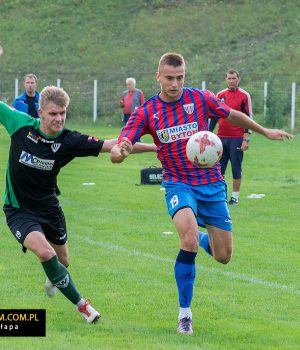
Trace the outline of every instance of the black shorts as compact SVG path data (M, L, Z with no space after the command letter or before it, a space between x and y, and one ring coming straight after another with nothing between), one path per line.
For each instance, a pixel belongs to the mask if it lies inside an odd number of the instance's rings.
M15 238L17 239L19 243L23 245L23 243L26 237L30 232L37 231L43 233L48 241L54 244L58 245L62 245L66 243L67 239L66 223L65 219L64 214L61 208L58 208L56 213L51 215L43 215L42 213L30 210L17 208L5 205L3 208L6 218L7 224Z
M232 170L232 175L233 179L240 179L242 176L242 170L243 152L241 149L242 141L243 143L243 138L221 138L221 139L223 146L223 152L222 156L220 160L221 167L221 171L222 175L225 175L226 170L228 162L229 161L230 161Z
M124 114L124 124L125 126L128 121L131 115L132 114Z

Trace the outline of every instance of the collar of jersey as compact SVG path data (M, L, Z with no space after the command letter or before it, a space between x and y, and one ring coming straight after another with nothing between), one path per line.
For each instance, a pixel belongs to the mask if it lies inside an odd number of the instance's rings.
M58 137L63 131L63 129L56 134L57 135L51 136L50 136L44 133L39 129L39 133L44 137L48 139L54 139Z
M183 97L185 88L183 86L182 91L180 98L179 98L176 100L172 102L167 102L161 99L160 95L160 91L157 95L158 99L162 102L166 104L173 104L178 102L183 99L181 98Z

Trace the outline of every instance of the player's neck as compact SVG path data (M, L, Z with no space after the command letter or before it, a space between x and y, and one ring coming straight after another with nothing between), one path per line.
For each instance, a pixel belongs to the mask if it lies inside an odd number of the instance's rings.
M60 130L54 130L46 126L41 123L39 128L42 135L46 137L53 138L60 135L63 129L62 127Z
M171 96L167 94L162 91L159 93L159 97L163 102L170 103L174 102L179 100L182 94L182 91L175 96Z

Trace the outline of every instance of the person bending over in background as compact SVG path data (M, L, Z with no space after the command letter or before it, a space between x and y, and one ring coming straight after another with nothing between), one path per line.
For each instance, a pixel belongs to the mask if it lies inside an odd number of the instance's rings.
M109 152L117 140L100 140L95 137L79 133L65 128L66 112L69 102L69 96L63 89L53 86L48 86L43 89L40 95L39 110L40 119L33 118L10 107L4 103L0 101L0 121L5 127L11 138L11 142L6 179L6 188L3 208L5 213L8 226L16 239L23 247L24 253L29 248L39 259L47 277L45 286L47 295L51 297L55 295L57 289L74 304L79 312L88 323L94 323L99 319L100 313L91 306L87 299L83 298L77 289L68 271L69 259L66 224L64 214L58 200L55 190L56 178L62 168L76 157L98 156L100 152ZM145 144L139 144L135 151L156 151L155 145ZM128 145L121 140L120 147L122 151L127 150Z
M157 147L157 154L163 168L163 185L166 190L165 198L168 209L178 232L180 241L180 249L175 264L175 277L177 285L179 298L178 333L192 334L192 320L191 303L196 272L195 261L199 244L220 263L226 264L230 261L232 253L232 225L227 203L226 185L220 171L220 164L204 169L193 165L186 156L186 144L191 135L202 130L208 130L208 120L212 117L227 119L231 123L257 132L270 139L279 140L292 138L292 135L280 130L267 129L255 122L243 113L230 108L209 91L183 87L185 75L185 64L184 59L179 53L166 53L160 59L156 76L161 89L160 93L152 97L134 112L119 137L119 143L111 149L111 162L120 163L129 155L132 146L138 138L145 134L151 134ZM198 225L206 228L208 233L198 232Z
M237 206L242 177L242 172L243 152L249 149L250 135L252 131L230 123L225 119L210 119L209 131L213 131L218 121L218 130L217 134L221 139L223 146L223 153L220 161L222 174L224 177L229 160L231 164L233 182L232 189L232 196L228 203L228 204ZM226 78L225 78L228 88L217 93L217 97L222 101L223 101L231 108L242 112L252 118L252 103L250 94L239 87L240 75L238 71L233 69L229 69L226 74Z

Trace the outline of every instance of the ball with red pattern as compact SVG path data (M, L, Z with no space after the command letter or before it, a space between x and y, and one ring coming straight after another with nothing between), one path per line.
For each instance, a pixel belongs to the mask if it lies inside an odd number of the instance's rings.
M206 131L201 131L196 133L191 137L187 143L186 149L186 153L189 160L193 164L202 168L208 168L213 166L219 161L221 157L223 152L223 148L222 143L218 136L212 132Z

